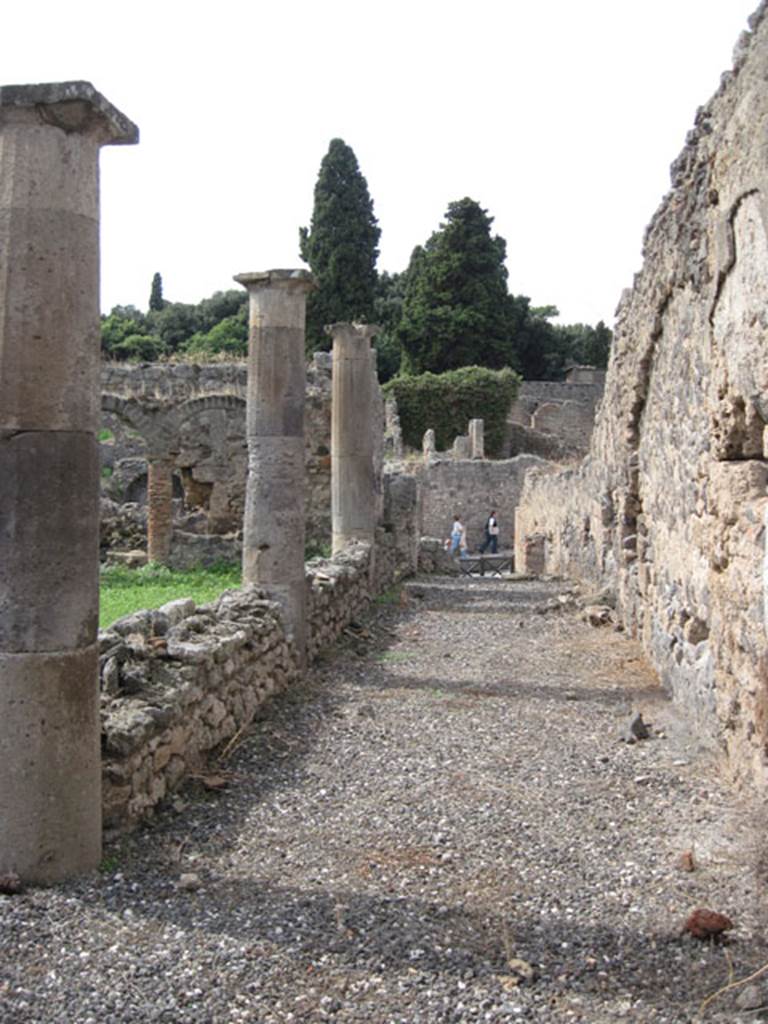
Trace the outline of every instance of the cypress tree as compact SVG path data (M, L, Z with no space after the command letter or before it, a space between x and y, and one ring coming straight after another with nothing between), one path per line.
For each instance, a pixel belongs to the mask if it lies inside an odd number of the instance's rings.
M149 302L149 311L159 311L163 309L165 304L163 299L162 288L162 279L160 273L156 272L152 279L151 290Z
M403 352L403 369L410 373L440 373L464 366L477 365L493 368L517 365L512 341L516 316L515 300L507 293L506 242L502 237L491 235L492 218L473 199L465 198L449 205L445 221L423 246L415 248L408 268L402 314L397 333Z
M300 256L309 265L318 285L308 298L306 335L308 352L328 348L331 340L324 334L324 326L339 321L372 321L376 283L376 265L380 232L366 181L361 173L353 150L340 139L333 139L322 161L314 192L314 204L310 228L300 228Z

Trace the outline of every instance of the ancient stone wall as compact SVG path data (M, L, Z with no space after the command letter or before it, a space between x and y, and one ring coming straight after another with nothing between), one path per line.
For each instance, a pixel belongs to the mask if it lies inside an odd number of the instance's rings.
M524 569L525 546L541 554L546 571L580 576L615 589L621 620L639 637L667 687L685 705L703 735L718 744L735 776L765 784L768 743L768 651L765 615L765 537L768 470L765 426L768 421L768 89L768 24L763 3L736 48L733 72L725 73L714 99L699 110L683 151L672 167L672 187L645 233L643 268L620 304L605 391L588 457L577 470L528 477L518 517L518 564Z
M211 535L237 533L242 528L247 462L245 431L246 363L220 363L205 364L165 363L131 365L106 363L102 368L102 427L113 435L101 441L102 491L115 502L146 502L147 456L160 452L170 454L174 468L174 495L180 502L175 514L174 530L181 532L174 542L171 563L181 568L206 545L204 541L187 540L186 534ZM316 544L330 542L330 438L331 366L324 353L308 367L305 405L307 538Z
M256 710L269 696L298 679L299 671L286 638L278 606L254 586L228 591L213 603L197 607L192 600L176 600L155 611L141 611L116 622L99 636L103 765L103 801L106 826L119 830L152 813L153 808L203 765L212 751L222 749L251 721ZM365 611L373 598L415 569L418 512L414 480L394 474L385 478L385 520L377 532L372 567L370 544L353 544L332 559L314 559L306 564L308 655L312 660Z
M459 513L466 527L469 549L474 552L484 539L484 526L490 511L495 509L500 524L499 547L508 549L512 547L514 534L514 513L519 502L526 473L532 468L543 465L542 460L533 455L522 455L510 460L488 460L431 458L417 471L422 494L422 533L427 536L444 539L449 536L454 515Z
M603 393L605 372L591 367L574 367L565 382L537 381L523 381L509 412L505 448L508 455L554 453L543 457L558 458L563 451L566 457L573 453L584 455L588 449L594 424L595 413Z

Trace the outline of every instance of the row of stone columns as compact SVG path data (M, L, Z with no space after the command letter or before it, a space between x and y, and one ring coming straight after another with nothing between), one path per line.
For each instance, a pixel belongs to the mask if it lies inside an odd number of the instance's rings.
M101 855L100 736L97 655L99 515L99 329L98 154L101 144L137 142L138 130L86 82L0 88L0 560L0 873L15 872L28 882L51 882L97 866ZM250 295L247 418L249 463L244 524L243 578L266 588L280 603L300 661L306 653L304 392L305 388L305 303L313 279L305 270L276 270L236 277ZM334 551L354 540L374 540L371 328L338 323L331 328L334 339L332 477ZM165 455L148 460L149 558L166 559L171 537L172 461Z
M98 157L100 145L137 142L137 129L86 82L0 88L0 872L16 871L25 880L48 882L97 866L101 856L100 741L97 659L99 523L99 362L100 358Z
M249 292L249 336L246 421L248 468L243 534L243 582L261 585L279 602L299 660L305 662L307 639L305 566L305 442L304 429L306 297L313 284L311 274L302 270L274 270L262 273L244 273L235 277ZM376 327L337 323L327 328L333 339L331 467L333 554L354 540L374 541L376 511L371 411L373 370L371 343Z

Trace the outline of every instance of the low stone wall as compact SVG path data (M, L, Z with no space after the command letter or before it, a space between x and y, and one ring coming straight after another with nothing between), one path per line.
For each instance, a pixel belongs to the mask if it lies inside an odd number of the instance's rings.
M418 570L420 574L458 575L459 570L454 559L445 547L444 542L438 538L424 537L420 540L418 552Z
M257 709L269 696L299 678L295 659L286 638L278 606L260 589L250 586L228 591L213 603L197 607L192 600L176 600L155 611L142 611L118 621L99 636L103 742L103 790L105 826L114 829L126 828L153 812L153 808L203 764L208 756L248 725ZM314 559L306 565L308 632L308 656L310 661L339 638L344 629L367 609L372 599L416 568L417 493L414 480L395 474L384 477L385 519L376 536L375 559L368 544L354 544L332 559Z
M277 606L255 588L226 592L213 604L197 607L192 600L176 600L156 611L144 611L120 620L99 636L103 742L103 806L105 827L122 828L138 821L201 765L208 753L233 736L250 721L259 705L270 695L296 678L296 665L280 620Z

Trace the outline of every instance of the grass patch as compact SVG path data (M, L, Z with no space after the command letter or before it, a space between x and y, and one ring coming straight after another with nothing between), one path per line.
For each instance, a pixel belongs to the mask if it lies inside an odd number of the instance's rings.
M241 569L239 565L221 564L206 568L184 571L173 571L164 566L151 563L138 569L130 569L120 566L103 567L100 576L100 628L104 629L117 619L138 610L156 608L169 601L179 598L191 598L199 604L211 601L227 589L241 586Z
M375 660L380 663L388 663L405 662L411 660L413 656L413 652L385 651L376 656Z
M314 541L311 541L305 545L305 562L315 558L326 559L330 559L332 555L332 547L330 543Z

